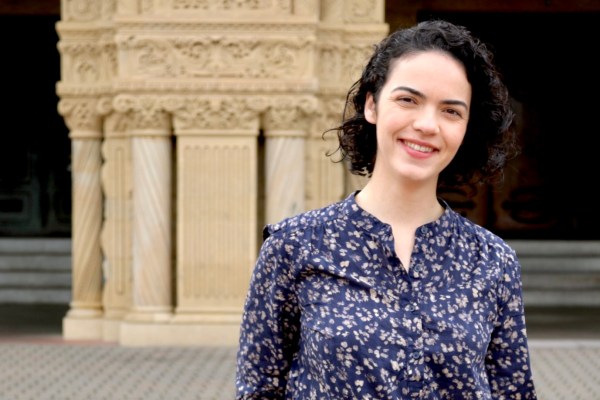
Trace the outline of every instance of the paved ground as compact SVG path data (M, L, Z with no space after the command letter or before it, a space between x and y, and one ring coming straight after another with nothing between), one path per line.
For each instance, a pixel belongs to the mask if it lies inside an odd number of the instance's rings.
M213 400L230 400L234 398L235 347L160 347L132 348L97 342L64 342L60 334L60 321L66 309L53 306L22 307L16 306L0 306L0 400ZM533 371L540 400L600 400L600 309L580 310L559 310L532 310L528 319Z

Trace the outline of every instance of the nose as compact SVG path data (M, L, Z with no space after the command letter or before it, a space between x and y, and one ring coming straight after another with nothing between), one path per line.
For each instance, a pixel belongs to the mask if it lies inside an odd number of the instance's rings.
M427 108L423 108L416 114L413 123L413 128L425 134L434 134L439 133L439 129L438 116L436 110L431 109Z

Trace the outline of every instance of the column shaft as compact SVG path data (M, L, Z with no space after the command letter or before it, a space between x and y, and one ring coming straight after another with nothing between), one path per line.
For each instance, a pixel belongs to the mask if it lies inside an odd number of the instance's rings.
M128 319L136 319L136 315L142 319L161 318L172 311L172 233L171 229L172 207L172 146L171 137L166 136L141 137L137 136L132 138L133 182L133 206L134 212L133 225L133 310L135 315L129 315Z
M130 138L118 136L113 133L107 135L102 146L102 153L104 160L102 171L102 182L104 194L104 221L101 237L101 243L104 256L103 266L104 276L103 304L104 308L104 322L103 335L104 339L113 341L118 339L119 323L128 312L132 304L132 206L131 145Z
M102 279L100 237L100 233L102 222L102 192L100 183L101 157L101 140L96 138L88 138L84 139L72 138L72 190L73 194L72 213L72 301L68 317L96 317L102 315L101 301Z
M290 216L305 210L305 139L303 131L293 135L283 135L273 131L266 131L265 156L266 223L273 223Z

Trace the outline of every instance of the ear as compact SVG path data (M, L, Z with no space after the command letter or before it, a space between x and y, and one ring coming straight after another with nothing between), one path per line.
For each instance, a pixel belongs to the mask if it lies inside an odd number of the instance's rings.
M376 123L377 116L376 113L376 104L373 95L369 92L366 97L364 110L365 118L369 123L374 124Z

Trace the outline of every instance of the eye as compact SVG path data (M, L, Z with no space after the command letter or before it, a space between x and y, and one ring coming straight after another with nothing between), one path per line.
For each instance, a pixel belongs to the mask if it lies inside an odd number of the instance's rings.
M401 96L396 99L396 102L400 103L409 104L416 104L416 100L412 97L408 96Z
M462 111L454 108L447 108L449 109L445 109L444 112L458 118L462 118L463 116L463 115Z

